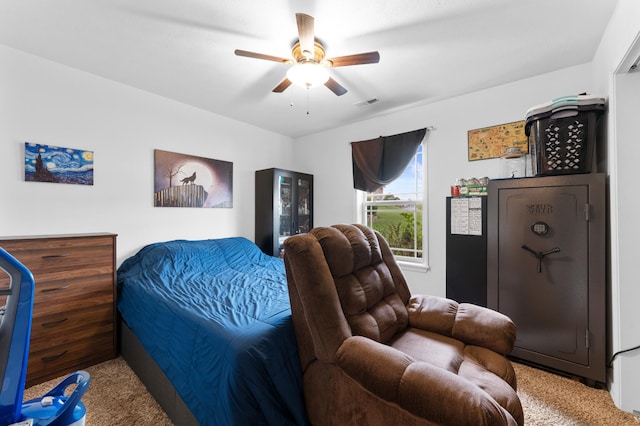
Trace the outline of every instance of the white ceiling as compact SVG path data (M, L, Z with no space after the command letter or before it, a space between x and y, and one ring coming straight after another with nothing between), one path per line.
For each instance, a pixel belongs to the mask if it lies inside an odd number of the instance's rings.
M125 84L291 137L296 137L395 111L420 102L430 102L591 61L617 1L611 0L235 0L1 0L0 5L0 43ZM308 90L293 86L280 94L270 92L284 77L289 65L235 56L234 49L239 49L290 58L292 45L297 39L295 12L307 13L315 18L315 36L325 44L327 58L379 50L380 63L330 69L331 76L349 90L340 98L324 87ZM356 105L375 98L381 102L365 106Z

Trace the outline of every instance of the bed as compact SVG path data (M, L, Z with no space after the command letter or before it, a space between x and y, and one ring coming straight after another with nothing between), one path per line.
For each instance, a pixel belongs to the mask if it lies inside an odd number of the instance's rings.
M148 371L139 375L154 396L169 389L177 394L178 404L184 404L188 410L185 416L201 425L273 424L278 425L294 425L307 424L296 343L292 322L283 260L266 255L246 238L231 238L195 241L180 240L150 244L124 262L117 271L118 305L122 326L121 352L126 361L132 360L134 371L151 367L159 369L163 377ZM167 412L175 423L184 424L171 409ZM170 383L163 382L164 376Z

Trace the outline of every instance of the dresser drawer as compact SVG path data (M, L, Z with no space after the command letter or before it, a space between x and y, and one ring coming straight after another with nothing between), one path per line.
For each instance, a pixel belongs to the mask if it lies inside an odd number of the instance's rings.
M57 281L40 281L36 280L34 302L34 318L39 316L91 306L101 305L109 302L113 302L114 298L113 279L113 273L101 275Z
M113 345L113 337L112 333L105 333L80 340L61 346L51 346L43 350L37 351L30 351L28 362L26 387L70 373L78 369L111 359L116 356Z
M36 281L56 281L91 275L113 272L113 246L111 237L96 237L94 238L62 238L0 241L1 246L15 257L31 271Z
M113 304L104 305L49 315L43 315L33 319L32 324L30 347L30 352L40 352L44 350L48 347L55 347L67 345L79 340L107 333L114 333L113 310Z

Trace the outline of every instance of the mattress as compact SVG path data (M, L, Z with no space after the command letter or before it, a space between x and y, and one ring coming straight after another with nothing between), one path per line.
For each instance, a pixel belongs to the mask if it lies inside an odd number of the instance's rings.
M255 244L246 239L237 237L221 239L196 241L178 240L148 245L124 262L117 271L119 313L145 349L166 375L201 425L271 424L276 425L307 424L302 389L302 381L292 321L283 260L265 255Z

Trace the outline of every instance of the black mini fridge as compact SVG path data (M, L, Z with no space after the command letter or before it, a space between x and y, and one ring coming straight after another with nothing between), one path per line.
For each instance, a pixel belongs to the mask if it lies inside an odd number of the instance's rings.
M446 197L446 297L461 303L472 303L483 307L487 307L487 196L478 197Z
M606 195L604 174L578 174L574 175L513 179L492 180L489 184L487 290L487 306L508 315L517 326L517 339L511 356L594 382L606 383Z

